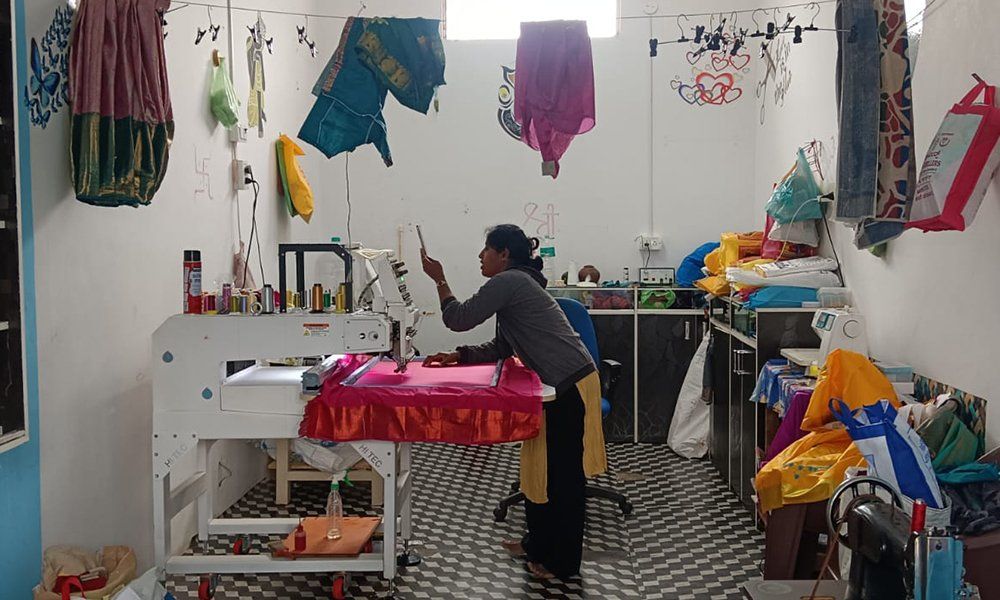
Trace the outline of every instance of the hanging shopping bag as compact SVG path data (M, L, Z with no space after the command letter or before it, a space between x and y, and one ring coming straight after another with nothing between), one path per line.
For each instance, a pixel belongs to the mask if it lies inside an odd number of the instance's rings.
M819 219L823 217L820 201L821 191L816 181L811 167L803 150L799 149L795 164L773 191L772 195L765 207L767 214L780 224Z
M905 417L900 415L888 400L882 400L853 411L841 400L832 397L829 403L830 412L846 427L847 431L856 446L868 463L871 475L885 480L904 495L912 499L923 499L930 508L940 509L945 507L937 480L933 470L930 454L924 442L908 423Z
M975 75L979 83L947 114L928 151L921 170L908 227L929 231L964 230L974 219L986 193L989 184L1000 163L1000 109L996 104L996 89Z
M213 70L213 77L210 89L210 105L213 114L224 127L230 127L238 123L239 100L237 98L233 84L228 74L223 57L215 55Z

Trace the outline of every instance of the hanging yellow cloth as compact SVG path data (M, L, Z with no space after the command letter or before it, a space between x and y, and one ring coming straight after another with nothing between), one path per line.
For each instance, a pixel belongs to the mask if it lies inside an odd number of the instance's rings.
M607 463L601 413L601 390L599 374L595 371L577 382L576 386L585 408L583 450L582 462L585 476L589 478L602 474L607 470ZM526 498L533 503L539 504L548 503L547 490L548 470L546 436L546 420L543 412L539 433L537 437L522 443L520 459L520 484Z
M801 429L805 431L817 431L836 420L829 409L830 399L835 398L843 400L852 411L876 403L883 398L889 400L896 409L900 406L894 387L881 371L865 356L848 350L838 349L829 354L803 419Z
M314 211L314 197L310 186L296 158L305 154L303 150L292 140L287 135L281 134L277 145L279 164L279 169L286 198L291 204L291 213L300 215L308 224Z

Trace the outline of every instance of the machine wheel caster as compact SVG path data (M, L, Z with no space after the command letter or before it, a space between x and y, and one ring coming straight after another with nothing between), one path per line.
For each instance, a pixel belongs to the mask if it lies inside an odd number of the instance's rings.
M419 555L412 551L407 550L397 556L397 566L401 568L418 566L422 562L422 558Z
M246 536L241 535L236 538L231 547L233 554L238 555L244 555L249 554L250 546L250 541Z
M368 553L372 553L374 549L373 542L369 540L363 547L362 552L367 554Z
M198 600L210 600L214 598L218 581L217 580L217 576L213 575L202 576L198 590Z
M619 507L624 517L630 516L633 512L634 507L630 501L624 501L619 504Z
M516 482L511 484L510 488L510 492L511 494L515 494L520 491L520 482Z
M494 521L499 523L505 521L507 517L508 511L505 507L496 507L493 512Z
M333 578L331 593L331 598L334 600L345 600L347 597L347 589L349 585L349 582L346 575L338 575Z

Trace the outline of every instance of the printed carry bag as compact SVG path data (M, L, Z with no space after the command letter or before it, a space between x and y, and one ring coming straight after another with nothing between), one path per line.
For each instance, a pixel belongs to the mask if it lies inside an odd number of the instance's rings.
M947 114L928 151L921 169L908 227L928 231L964 230L973 220L983 200L990 182L1000 162L1000 111L996 104L996 88L976 76L979 83Z
M914 499L923 499L930 508L940 509L946 507L933 468L929 451L921 438L897 411L888 400L882 400L853 411L841 400L834 398L829 403L829 410L846 428L855 445L867 461L872 475L885 480L907 497Z

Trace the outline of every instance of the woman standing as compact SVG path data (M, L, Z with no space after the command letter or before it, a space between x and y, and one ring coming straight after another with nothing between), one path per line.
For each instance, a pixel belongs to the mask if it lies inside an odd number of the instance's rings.
M520 541L504 541L504 547L514 555L526 557L529 570L540 579L573 577L579 573L583 545L586 478L605 472L606 464L600 407L600 382L593 360L557 303L546 291L541 259L533 256L539 240L529 238L515 225L498 225L488 232L485 245L479 255L482 276L489 278L477 293L462 303L456 299L450 289L441 264L422 252L423 270L436 282L445 325L454 332L468 331L496 315L496 334L494 340L478 346L461 346L453 352L434 355L425 360L428 366L445 366L494 362L514 355L537 374L542 382L557 389L555 399L546 403L539 437L521 444L521 487L525 494L527 533Z

